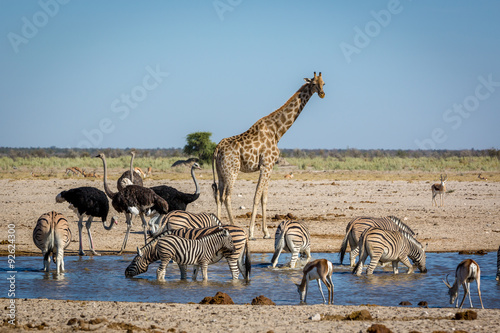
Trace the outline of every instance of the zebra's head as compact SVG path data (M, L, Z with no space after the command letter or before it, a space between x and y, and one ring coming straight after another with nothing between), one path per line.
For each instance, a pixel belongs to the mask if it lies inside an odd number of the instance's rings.
M137 254L129 265L126 269L125 272L125 277L130 278L143 273L147 271L150 263L150 260L144 255L144 251L142 251L138 246L137 250ZM145 248L147 247L146 245Z
M235 251L235 248L231 235L227 229L220 227L222 230L223 238L222 249L224 249L232 253L233 252Z

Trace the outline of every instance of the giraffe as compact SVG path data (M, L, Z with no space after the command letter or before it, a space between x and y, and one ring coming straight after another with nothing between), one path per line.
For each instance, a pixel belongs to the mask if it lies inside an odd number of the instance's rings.
M264 233L264 238L271 238L266 225L266 210L269 182L273 167L279 156L279 150L277 146L280 139L292 125L299 115L313 94L318 93L319 98L324 98L325 94L323 90L324 82L320 71L318 77L315 71L313 79L305 78L306 83L282 106L270 114L260 119L244 133L220 140L214 152L212 162L213 177L214 181L212 187L217 205L217 216L220 217L223 202L227 210L230 222L234 225L234 220L231 205L231 194L239 171L247 173L260 171L259 177L253 202L253 206L249 230L249 238L254 240L254 229L257 210L260 201L262 208L262 229ZM218 180L218 187L215 180L214 163L217 172Z

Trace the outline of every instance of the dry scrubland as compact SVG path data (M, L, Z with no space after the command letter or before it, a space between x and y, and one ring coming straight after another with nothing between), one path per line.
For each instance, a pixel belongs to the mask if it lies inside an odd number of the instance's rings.
M392 171L363 170L321 171L308 167L276 167L270 184L268 206L269 225L272 235L284 214L306 222L312 233L312 252L338 252L348 221L356 216L377 216L394 215L404 219L418 234L418 238L424 243L428 243L428 251L497 250L500 243L500 174L498 170L483 171L447 170L448 182L444 208L432 207L430 186L439 179L439 171L404 170ZM374 323L381 323L395 332L418 331L422 332L443 331L498 332L500 309L478 310L478 319L473 321L451 321L456 309L430 309L391 307L357 307L312 305L304 306L279 306L275 307L246 305L204 306L193 304L160 304L37 300L17 300L19 330L29 330L44 323L47 331L65 331L75 329L106 331L112 329L140 331L200 332L213 331L250 331L254 332L325 331L365 332ZM78 250L78 235L75 214L64 204L55 204L55 196L62 190L80 186L93 186L102 189L102 179L64 176L64 168L42 167L36 170L41 177L33 177L28 166L19 166L16 170L8 169L1 172L0 193L2 230L0 240L6 240L6 223L16 223L17 254L40 255L31 238L32 229L38 217L44 212L56 210L66 215L71 224L74 239L65 255L76 255ZM241 174L236 184L233 205L238 225L247 227L257 178L257 174ZM194 187L188 169L180 168L173 170L157 168L152 177L145 180L145 186L167 184L186 192L194 192ZM92 228L96 250L104 254L113 254L121 247L125 229L123 216L119 216L119 225L107 233L98 222ZM211 167L197 173L202 195L188 210L195 212L215 212L215 205L211 190L212 178ZM375 319L367 321L342 321L341 317L361 309L367 309ZM273 252L275 241L261 238L251 243L252 252ZM132 233L126 249L131 252L143 242L140 233ZM127 166L112 167L112 185ZM141 231L140 220L136 217L132 231ZM313 321L308 318L319 313L321 321ZM292 171L295 177L288 181L283 177ZM5 256L7 245L2 244L0 250ZM0 331L6 331L11 327L4 323ZM76 318L73 325L66 325L71 318ZM482 180L477 177L479 172L488 180ZM256 237L262 237L261 231L257 228ZM84 234L84 249L89 247ZM110 214L117 215L112 209ZM226 219L225 211L222 220Z

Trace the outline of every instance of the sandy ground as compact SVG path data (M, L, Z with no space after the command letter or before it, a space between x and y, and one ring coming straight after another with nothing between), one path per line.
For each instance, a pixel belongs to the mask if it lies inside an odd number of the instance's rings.
M384 181L310 180L272 180L269 190L268 211L270 232L273 236L280 219L270 219L277 215L291 214L308 225L312 236L312 252L337 252L345 232L345 226L353 217L394 215L402 219L417 233L420 241L428 244L428 251L497 250L500 243L500 182L455 182L451 179L446 187L453 192L445 194L445 206L441 208L431 207L430 181ZM313 321L308 318L318 313L322 315L345 315L365 307L327 306L318 305L273 307L242 305L220 306L204 306L193 304L165 304L57 301L51 300L18 300L16 304L17 318L20 330L27 330L44 322L50 331L63 331L75 329L95 329L102 331L111 329L185 332L200 332L210 330L266 332L305 331L333 331L364 332L373 323L382 323L395 332L419 331L423 332L463 330L471 332L499 332L500 310L478 310L478 321L450 321L456 309L435 309L375 307L367 308L376 319L372 321L354 322L325 320ZM41 255L32 240L32 231L38 217L43 213L53 210L63 213L71 223L73 240L65 255L78 255L78 239L77 216L64 204L55 204L55 196L63 190L81 186L94 186L103 190L102 180L74 179L18 180L0 179L1 222L0 241L7 243L7 224L14 223L16 232L16 255ZM113 254L120 249L126 227L123 217L112 210L109 214L119 216L119 223L112 231L105 231L99 223L93 223L92 229L96 250L103 254ZM238 180L233 197L233 208L238 225L247 227L256 183L252 180ZM215 212L215 205L211 190L211 173L202 173L199 178L202 193L199 199L187 208L193 212ZM255 234L258 239L251 242L252 252L274 252L274 239L263 240L259 219ZM186 192L194 192L192 180L164 181L145 179L145 186L165 184ZM140 218L136 217L126 251L133 252L143 241ZM2 299L2 318L7 320L9 299ZM81 320L76 325L66 325L71 318ZM1 244L0 251L4 256L7 252L7 244ZM88 252L88 238L84 232L84 249ZM223 210L222 222L227 222L227 215ZM11 328L5 321L1 331ZM92 320L106 317L106 321ZM113 180L111 188L117 188Z

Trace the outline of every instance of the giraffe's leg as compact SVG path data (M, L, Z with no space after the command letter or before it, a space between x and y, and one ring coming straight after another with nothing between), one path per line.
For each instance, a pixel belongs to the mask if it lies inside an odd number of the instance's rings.
M86 223L86 227L88 234L89 239L90 247L91 252L95 255L101 255L95 251L92 237L90 229L92 221L92 216L89 216L89 218Z
M267 227L267 222L266 224L267 218L267 207L268 187L269 183L268 178L267 180L263 186L263 190L261 199L262 211L262 230L264 234L264 239L270 239L271 237Z
M84 257L85 253L83 250L82 239L83 219L83 215L81 215L80 214L78 223L79 235L79 255Z
M258 182L255 193L253 206L252 213L249 230L249 238L255 240L254 233L255 221L258 207L259 203L262 199L264 188L268 189L267 188L267 184L269 179L270 173L272 169L264 165L260 165L260 173ZM269 233L265 225L265 221L263 221L263 229L266 228L264 232L264 238L270 238ZM263 212L263 218L265 217L264 210ZM267 230L267 234L266 233Z

